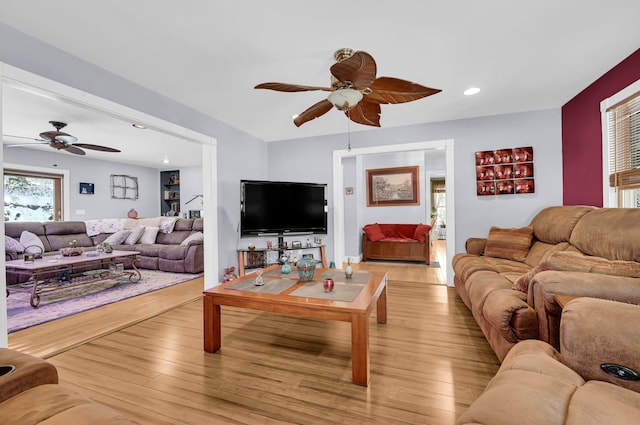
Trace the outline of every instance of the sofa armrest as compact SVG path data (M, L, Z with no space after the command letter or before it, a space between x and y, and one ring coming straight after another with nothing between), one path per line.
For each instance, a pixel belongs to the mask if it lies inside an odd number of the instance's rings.
M0 348L0 365L14 366L15 370L0 377L0 403L28 389L45 384L58 384L58 379L57 371L53 365L36 357L22 353L18 351L6 348Z
M562 314L560 334L560 352L563 363L577 372L586 380L595 380L611 382L619 386L640 392L640 359L637 348L640 340L640 306L612 301L589 298L577 298L566 305ZM616 365L609 368L615 376L604 372L602 365ZM620 369L617 365L629 369Z
M487 239L485 238L468 238L465 245L466 252L469 254L478 255L482 255L484 251Z
M534 306L538 318L539 332L539 338L559 349L559 339L560 317L562 309L555 300L555 295L568 295L576 297L588 297L605 299L635 304L640 304L640 278L632 278L591 273L560 271L544 271L535 275L529 286L528 300L529 304Z
M17 260L20 256L17 252L18 251L10 250L5 250L5 261Z

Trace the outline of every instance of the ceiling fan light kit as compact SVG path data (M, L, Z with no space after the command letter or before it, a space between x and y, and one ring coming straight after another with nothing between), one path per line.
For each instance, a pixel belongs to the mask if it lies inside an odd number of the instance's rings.
M330 93L327 99L339 110L343 111L348 110L352 108L358 104L363 98L363 94L359 91L354 89L346 88L342 88L344 89L339 89Z
M286 92L317 91L330 91L328 97L318 102L294 117L294 124L298 127L305 123L323 115L333 108L343 111L349 120L360 124L380 127L381 104L393 104L404 103L420 99L440 92L441 90L427 87L405 80L389 77L382 77L376 78L377 66L375 61L369 53L362 51L355 51L349 48L345 48L335 51L334 58L338 61L330 67L331 79L331 87L322 87L273 82L259 84L254 88Z

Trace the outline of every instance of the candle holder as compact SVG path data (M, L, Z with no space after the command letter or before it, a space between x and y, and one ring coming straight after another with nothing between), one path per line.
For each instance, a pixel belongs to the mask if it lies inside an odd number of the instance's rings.
M326 279L325 277L323 284L324 292L327 293L332 292L334 289L334 281L332 278L328 277Z
M263 270L264 269L260 268L256 270L256 276L254 285L257 286L263 286L264 284L264 280L262 274L263 274Z

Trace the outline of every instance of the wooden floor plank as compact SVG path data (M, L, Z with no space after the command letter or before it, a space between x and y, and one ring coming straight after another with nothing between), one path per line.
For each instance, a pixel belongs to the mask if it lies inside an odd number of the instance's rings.
M10 335L10 343L32 353L46 357L58 368L61 384L72 388L97 401L111 406L144 424L354 424L451 424L480 394L499 367L499 363L471 315L453 289L434 277L438 269L415 263L367 262L353 265L360 270L388 270L391 276L388 286L388 324L378 324L373 313L370 319L371 382L369 388L351 384L351 330L348 323L315 320L226 307L222 308L222 350L214 354L204 353L202 345L202 280L181 284L165 293L158 292L141 299L114 304L107 310L61 320Z
M202 351L202 304L199 299L49 358L59 371L61 382L100 402L113 406L144 424L255 424L354 424L451 424L479 395L497 370L499 363L467 309L451 287L408 281L389 281L388 324L377 324L374 314L370 319L371 357L371 382L368 389L351 384L350 327L347 323L315 320L223 307L222 350L214 355Z

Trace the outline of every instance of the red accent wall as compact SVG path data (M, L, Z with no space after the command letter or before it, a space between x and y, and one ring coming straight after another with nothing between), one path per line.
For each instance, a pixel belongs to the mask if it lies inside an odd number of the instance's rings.
M562 107L563 198L563 205L589 205L603 207L602 172L602 136L600 102L640 79L640 48L577 95Z

